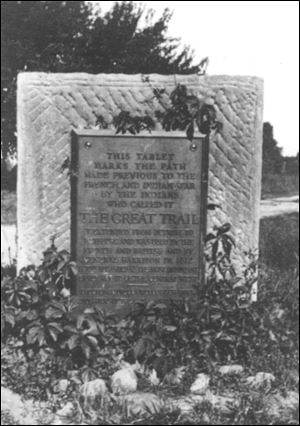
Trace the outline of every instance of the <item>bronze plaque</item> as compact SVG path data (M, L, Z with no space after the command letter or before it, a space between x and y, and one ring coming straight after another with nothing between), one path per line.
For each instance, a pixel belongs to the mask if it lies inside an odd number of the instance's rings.
M206 225L207 173L208 165L208 140L199 136L194 139L194 150L184 134L155 132L147 135L117 135L113 133L98 131L82 131L73 135L72 148L72 196L71 205L72 227L71 231L72 253L77 262L79 270L76 287L77 295L86 302L111 303L141 300L182 300L192 294L193 286L198 283L203 275L203 237Z

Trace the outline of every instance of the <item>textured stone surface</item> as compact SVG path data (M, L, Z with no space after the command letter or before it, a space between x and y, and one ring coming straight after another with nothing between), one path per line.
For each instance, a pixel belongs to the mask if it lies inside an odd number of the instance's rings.
M153 115L159 107L149 86L141 81L141 75L105 75L22 73L18 79L18 208L17 216L18 224L18 261L20 266L30 263L39 263L42 251L48 246L50 236L57 234L56 244L60 248L69 249L70 237L70 185L66 171L62 171L61 166L70 153L71 130L95 128L97 119L100 114L108 123L122 110L129 110L133 115L148 114ZM176 82L187 85L189 90L201 98L215 102L219 120L223 123L222 133L211 140L210 154L209 201L221 204L222 210L209 213L209 228L214 223L232 222L238 242L237 253L258 246L258 238L262 137L262 80L252 77L208 76L203 77L193 76L176 76ZM175 76L150 75L150 82L155 87L166 87L169 94L175 86Z

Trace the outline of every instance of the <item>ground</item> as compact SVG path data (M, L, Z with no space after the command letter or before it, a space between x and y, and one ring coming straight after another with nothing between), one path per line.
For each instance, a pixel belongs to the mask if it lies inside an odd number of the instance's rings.
M260 213L261 219L268 217L276 216L290 213L295 212L299 212L299 195L294 195L296 196L285 197L269 198L261 201L260 208Z
M236 373L223 376L219 373L219 363L213 364L208 372L209 386L204 395L193 395L190 390L192 382L196 381L196 370L191 377L185 377L176 385L151 383L146 376L139 375L137 393L130 394L126 401L127 414L114 408L99 409L98 404L95 413L97 418L86 417L82 415L77 393L66 389L60 382L63 390L51 390L47 375L36 365L36 375L25 370L26 362L12 357L7 347L2 347L2 383L5 387L3 393L4 397L1 414L1 424L91 424L224 424L299 424L299 356L298 352L299 326L299 206L295 197L278 200L262 201L263 209L260 232L260 257L261 271L259 293L261 322L269 329L269 337L274 346L272 350L259 352ZM4 222L13 222L14 206L13 196L5 194L7 208L2 215ZM172 400L176 408L170 412L155 412L155 404L159 404L158 395L164 402ZM261 388L253 388L250 384L259 372L265 372L269 378ZM147 405L149 401L150 418L143 420L140 410L142 403ZM207 382L204 376L204 383L197 385L206 387ZM72 379L68 376L65 381L72 384ZM10 392L7 388L17 391L20 395ZM37 401L43 393L44 402ZM234 360L228 360L228 366L234 364Z
M292 175L284 174L270 174L263 177L262 184L262 199L276 198L281 197L290 197L294 196L299 195L299 174L290 174Z

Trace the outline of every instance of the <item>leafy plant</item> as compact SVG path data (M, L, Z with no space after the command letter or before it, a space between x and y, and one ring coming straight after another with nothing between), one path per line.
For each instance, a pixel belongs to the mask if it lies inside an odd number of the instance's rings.
M222 128L221 124L218 120L214 106L200 101L197 96L189 94L186 85L177 84L168 97L165 88L160 89L152 86L149 76L142 75L142 81L150 86L153 93L153 98L157 99L161 107L160 110L155 111L155 117L161 123L164 130L169 131L174 131L176 130L185 131L188 139L192 141L197 128L203 134L208 135L211 131L219 132ZM151 116L133 116L127 111L122 110L113 120L113 124L117 134L120 133L124 134L128 132L134 135L139 133L144 130L151 132L155 127L155 122ZM97 119L97 124L99 128L105 129L109 126L101 114Z
M37 345L38 349L45 347L53 346L53 342L57 342L59 336L63 331L63 329L58 321L47 321L43 318L39 318L28 325L25 331L26 337L26 341L27 345L32 347Z
M133 354L135 359L156 370L161 379L176 367L184 365L196 368L208 368L212 362L227 362L231 360L248 360L250 355L249 345L252 339L259 333L260 317L251 303L251 292L253 284L257 279L257 265L254 254L249 255L249 262L241 276L237 276L231 261L231 253L236 244L230 233L231 225L227 223L219 227L215 227L212 232L207 235L207 250L206 254L208 263L206 284L200 287L195 283L196 297L187 300L183 303L171 303L167 305L151 302L139 305L129 316L127 320L127 328L131 330L131 335L133 342Z
M70 320L72 311L76 309L74 302L68 297L64 299L61 294L71 286L72 279L76 273L76 267L75 263L71 261L69 256L66 251L58 252L52 239L51 247L44 252L44 259L41 265L37 269L32 265L22 269L16 278L5 277L1 283L2 309L2 319L1 324L4 339L8 334L23 336L25 346L38 350L42 347L56 343L63 330L64 322Z
M215 232L208 233L205 240L207 244L209 253L206 255L206 259L209 265L208 269L212 269L213 278L217 278L217 272L221 275L223 279L227 276L235 276L235 271L233 266L231 262L231 255L232 249L236 246L235 241L229 233L231 226L228 222L219 227L215 226L213 229Z
M10 261L10 263L6 265L2 265L1 263L1 281L6 278L15 278L17 274L16 271L16 261L14 260L12 261ZM7 249L10 250L10 249L11 248ZM2 211L2 206L1 209ZM2 204L2 201L1 202Z
M113 119L113 123L116 129L116 134L120 133L124 134L128 132L134 135L139 133L144 130L150 131L154 129L155 125L153 120L151 117L145 116L140 117L138 116L131 116L129 112L125 111L121 111L119 115Z
M99 350L98 341L95 335L91 334L87 330L83 328L81 324L76 326L66 326L65 331L70 335L65 344L71 352L77 365L82 366L85 362L89 362L92 355L96 354Z
M156 116L162 124L163 129L167 131L176 130L186 131L187 138L192 141L197 128L202 133L207 135L213 130L218 132L221 128L221 123L217 121L216 111L213 105L210 105L200 101L197 96L188 94L188 91L186 86L178 84L175 89L171 92L169 100L170 100L171 106L165 106L165 103L161 101L162 96L165 92L154 91L154 95L160 102L164 109L164 112L158 111L156 112Z
M65 250L58 252L57 248L54 243L55 239L55 236L51 238L52 243L50 247L43 253L44 257L43 261L41 265L37 271L37 276L40 281L54 291L58 292L65 288L72 288L72 278L77 275L77 269L76 264L73 260L72 262L70 254Z
M29 284L18 277L13 279L7 277L1 282L2 288L2 298L6 301L7 305L13 306L17 308L23 308L28 307L31 301L31 297L30 292L31 292L31 288Z
M13 306L9 306L4 303L4 302L5 301L1 302L1 335L4 336L4 333L11 333L11 332L15 325L16 319L15 321L16 314L16 310Z

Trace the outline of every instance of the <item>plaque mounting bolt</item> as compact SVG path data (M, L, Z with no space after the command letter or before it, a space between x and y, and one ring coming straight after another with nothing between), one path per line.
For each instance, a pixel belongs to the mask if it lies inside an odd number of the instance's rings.
M88 142L85 142L85 148L88 149L92 147L92 143L90 141L86 141Z
M193 142L192 144L191 142L190 149L192 152L193 152L197 150L197 144Z

